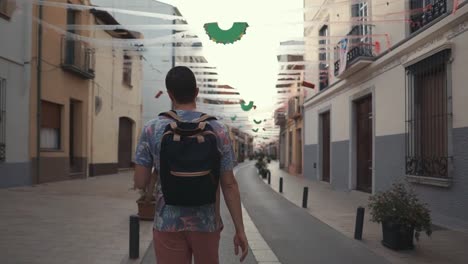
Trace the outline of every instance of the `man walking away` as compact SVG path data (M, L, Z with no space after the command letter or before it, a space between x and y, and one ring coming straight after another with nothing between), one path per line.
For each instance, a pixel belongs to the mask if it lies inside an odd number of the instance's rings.
M136 152L136 163L134 179L136 187L142 188L149 184L153 167L159 178L157 182L156 208L153 235L157 264L190 264L193 258L196 264L219 264L218 256L220 236L223 226L220 214L220 189L222 189L227 207L235 224L234 248L236 255L241 251L240 262L244 260L248 252L248 245L243 224L239 188L233 173L235 160L229 135L225 127L213 117L196 111L196 98L199 92L193 72L188 67L175 67L168 72L166 79L166 87L175 110L160 114L157 118L147 123L143 129Z

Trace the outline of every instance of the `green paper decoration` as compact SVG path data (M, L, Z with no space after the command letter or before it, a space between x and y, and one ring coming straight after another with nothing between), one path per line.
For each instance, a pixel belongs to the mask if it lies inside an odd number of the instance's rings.
M258 127L257 129L252 129L253 132L257 133L259 131Z
M230 118L232 119L230 120L235 121L237 119L237 115L236 115Z
M254 103L253 101L249 101L251 102L247 105L245 105L245 102L241 102L241 107L243 111L249 111L254 107Z
M254 123L258 125L262 123L262 121L260 121L262 120L258 121L254 119Z
M235 22L230 29L226 30L222 30L219 26L217 22L212 23L206 23L204 26L207 35L209 36L211 40L217 43L227 44L231 44L241 39L246 33L246 31L249 25L244 22Z

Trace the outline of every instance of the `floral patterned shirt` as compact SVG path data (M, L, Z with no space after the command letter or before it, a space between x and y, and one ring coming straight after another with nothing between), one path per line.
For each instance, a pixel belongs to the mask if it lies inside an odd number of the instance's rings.
M218 187L217 203L210 205L205 205L197 207L186 207L174 206L165 204L160 181L158 181L156 188L156 210L154 224L154 228L159 231L168 232L190 231L207 232L214 232L223 228L223 224L220 215L220 191ZM148 168L154 168L159 172L160 164L159 155L161 138L167 125L174 121L166 117L158 117L148 122L144 127L136 150L135 163ZM209 121L218 139L218 148L222 154L221 165L221 172L225 171L232 170L236 164L235 157L226 127L221 123L217 121ZM177 114L185 121L192 121L200 117L202 112L177 110Z

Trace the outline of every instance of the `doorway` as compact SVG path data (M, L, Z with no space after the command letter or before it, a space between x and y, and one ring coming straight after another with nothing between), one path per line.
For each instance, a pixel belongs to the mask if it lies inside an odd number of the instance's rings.
M372 96L368 96L355 102L356 126L356 177L356 189L365 192L372 193L372 166L373 162L372 153L373 146L372 113Z
M296 155L297 159L296 166L296 171L298 174L302 174L302 145L303 147L302 140L302 128L301 130L300 128L296 130L296 138L297 146L296 151L297 151Z
M329 182L330 184L330 155L331 135L330 112L326 112L320 115L321 125L321 167L322 181Z
M119 120L119 124L118 147L118 168L128 168L132 167L132 150L133 128L133 121L130 119L122 116Z
M82 154L82 137L83 133L82 114L82 102L77 100L70 100L69 107L69 155L69 162L70 174L78 174L83 173L84 169Z

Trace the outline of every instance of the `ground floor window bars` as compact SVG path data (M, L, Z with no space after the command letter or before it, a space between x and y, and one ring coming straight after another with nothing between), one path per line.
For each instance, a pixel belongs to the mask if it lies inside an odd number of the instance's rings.
M411 66L406 68L407 75L406 86L406 175L443 178L449 177L449 137L451 117L451 100L449 82L450 78L449 61L451 50L444 50Z

